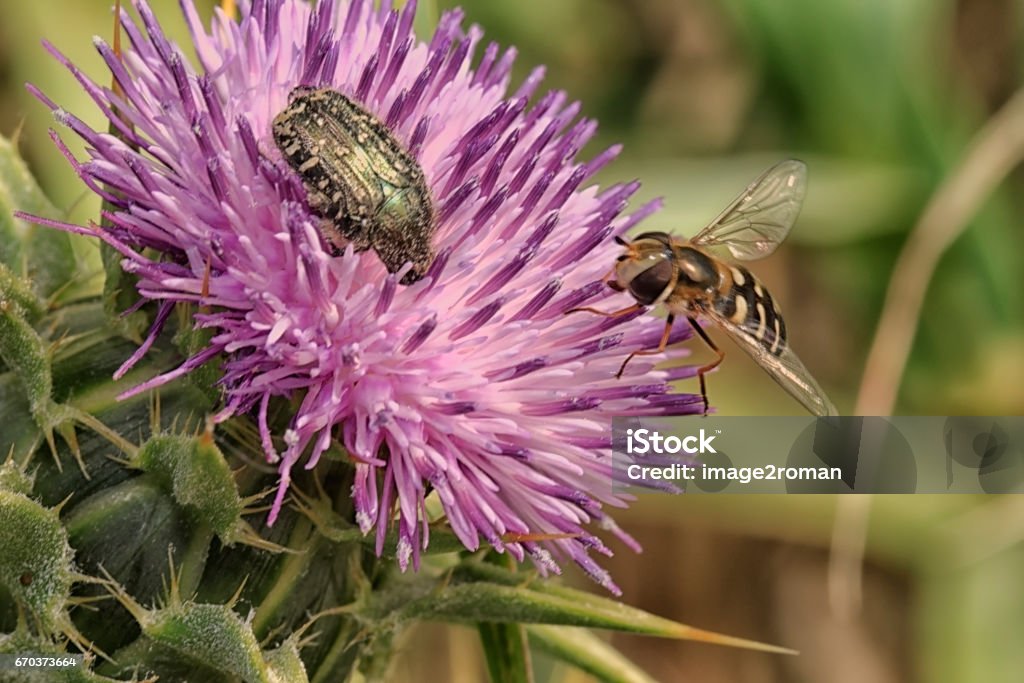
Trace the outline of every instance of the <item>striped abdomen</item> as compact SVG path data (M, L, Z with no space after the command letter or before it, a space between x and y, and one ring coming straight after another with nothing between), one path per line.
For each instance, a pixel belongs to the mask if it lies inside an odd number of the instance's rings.
M766 288L743 266L733 266L728 268L732 278L730 290L715 300L714 308L717 313L741 328L746 333L758 341L764 349L778 357L786 350L786 327L778 306Z

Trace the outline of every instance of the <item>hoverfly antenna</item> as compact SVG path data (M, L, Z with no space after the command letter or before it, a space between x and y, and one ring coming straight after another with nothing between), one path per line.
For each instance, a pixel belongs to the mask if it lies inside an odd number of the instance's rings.
M628 246L629 244L627 241L620 236L614 236L613 239L616 243L622 246Z

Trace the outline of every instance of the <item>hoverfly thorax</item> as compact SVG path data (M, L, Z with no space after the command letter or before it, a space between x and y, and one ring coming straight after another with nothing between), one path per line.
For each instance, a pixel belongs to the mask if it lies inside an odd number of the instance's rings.
M720 285L721 277L711 258L700 251L691 247L680 247L678 250L676 264L679 270L679 283L684 286L691 287L706 291L714 290Z
M627 246L627 251L619 257L615 267L615 282L610 284L612 288L621 291L627 291L641 305L652 305L666 299L675 286L679 276L669 235L663 233L646 233Z

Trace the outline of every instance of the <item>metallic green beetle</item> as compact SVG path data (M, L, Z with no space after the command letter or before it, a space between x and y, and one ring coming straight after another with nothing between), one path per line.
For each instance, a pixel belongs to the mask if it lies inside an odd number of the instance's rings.
M324 236L340 253L351 242L358 252L372 247L390 272L395 272L410 261L413 268L402 278L402 284L410 284L423 277L435 257L432 240L435 229L435 212L422 169L380 120L344 95L331 89L298 88L291 93L289 106L275 117L272 126L273 136L286 161L302 178L310 208L322 218L321 227Z

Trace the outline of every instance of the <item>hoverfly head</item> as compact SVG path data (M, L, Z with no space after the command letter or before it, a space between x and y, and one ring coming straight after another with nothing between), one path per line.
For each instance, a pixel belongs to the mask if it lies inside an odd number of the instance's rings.
M671 239L667 233L643 233L626 246L626 251L618 258L615 268L615 284L620 291L628 291L639 304L652 305L661 302L670 294L678 279Z

